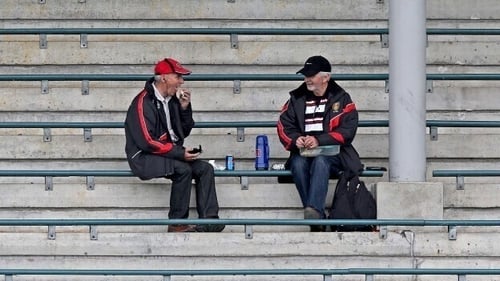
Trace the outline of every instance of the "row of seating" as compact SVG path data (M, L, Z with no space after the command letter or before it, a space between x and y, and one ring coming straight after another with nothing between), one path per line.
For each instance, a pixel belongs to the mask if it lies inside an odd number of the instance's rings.
M52 190L53 186L51 177L87 177L87 189L92 190L94 185L93 180L94 177L132 177L134 176L130 170L76 170L39 169L35 170L0 170L0 177L46 177L46 190ZM290 170L215 170L215 177L239 177L242 189L249 189L249 184L248 177L268 177L285 178L277 182L292 182L286 178L292 177ZM451 170L437 169L432 172L432 177L455 177L457 181L457 190L463 190L465 185L464 181L464 177L500 177L500 170L482 169L473 169L463 170L465 169ZM362 177L382 177L386 169L382 167L368 167L360 173Z
M91 131L88 129L97 128L124 128L124 122L0 122L0 128L41 128L45 129L56 128L79 128L84 129L85 141L91 141ZM438 140L438 128L450 127L459 128L500 128L500 121L486 120L427 120L426 125L430 130L430 140ZM194 128L237 128L237 139L240 141L244 140L244 128L272 128L276 126L276 121L215 121L213 122L196 122ZM359 120L358 127L389 127L389 121L387 120ZM44 139L50 139L50 131L46 130Z
M0 170L0 177L45 177L45 190L53 190L53 177L86 177L87 190L94 190L94 177L134 177L133 173L129 170L66 170L47 169L27 170L22 170L14 169L12 170ZM215 170L215 177L239 177L242 189L247 190L249 187L249 177L276 177L280 183L292 182L291 177L291 172L288 170ZM369 167L361 172L361 177L383 177L385 170L384 168L373 168Z
M46 177L46 190L53 190L52 177L87 177L87 189L92 190L94 186L94 177L133 177L131 170L76 170L39 169L35 170L0 170L0 177ZM291 182L290 178L292 173L288 170L215 170L215 177L240 177L241 189L249 189L249 177L271 177L282 178L277 182ZM456 186L457 190L463 190L465 187L464 177L500 177L500 170L496 169L437 169L432 171L432 177L452 177L456 178ZM362 172L361 176L366 177L383 177L385 170L383 167L368 167Z
M241 35L374 35L389 34L388 28L286 28L193 28L189 28L6 28L0 29L0 34L8 35L33 34L56 34L60 35L75 34L97 34L101 35L105 34L118 35L158 35L162 34L171 35L219 35L223 34L230 35L234 34ZM427 28L427 35L500 35L500 29L494 28Z
M86 80L91 81L144 81L150 78L151 74L0 74L0 81L82 81ZM193 74L184 77L184 81L232 81L236 80L243 81L299 81L303 80L303 76L292 74L227 74ZM500 80L500 73L427 73L427 80ZM338 74L332 74L332 78L338 81L386 81L389 77L387 73L340 73Z
M88 177L88 189L92 189L91 177L133 177L131 170L0 170L0 176L5 177ZM291 177L290 170L234 170L230 171L226 170L215 170L215 177L239 177L243 189L248 189L248 177ZM451 170L437 169L432 172L432 177L455 177L457 180L457 189L461 190L465 187L464 177L500 177L500 170L478 169L474 169L466 170L462 169L458 170ZM368 167L360 173L362 177L382 177L386 169L382 167ZM52 184L48 184L46 189L52 189Z
M456 177L456 190L465 190L465 182L464 177L500 177L500 170L494 169L496 170L488 169L470 169L466 170L462 169L458 169L454 170L450 169L436 169L438 170L433 170L432 175L434 177Z
M0 122L0 128L80 128L84 129L84 137L85 141L92 141L91 128L123 128L123 122ZM131 176L130 171L114 171L110 170L106 171L80 171L48 170L44 171L40 170L38 171L1 171L0 175L5 176L95 176ZM276 121L244 121L238 122L222 121L220 122L197 122L194 128L237 128L237 140L241 141L245 139L244 132L244 128L254 128L258 127L265 128L271 128L276 126ZM446 120L427 120L426 126L430 127L430 136L431 140L438 140L437 128L442 127L488 128L496 128L500 127L500 121L468 121ZM467 170L460 169L458 170L436 170L432 172L434 177L457 177L457 189L464 189L464 176L479 176L500 176L500 170L487 170L483 169ZM248 180L244 180L249 176L266 176L270 177L285 176L289 176L289 171L217 171L217 176L234 176L242 178L243 187L248 188ZM360 127L388 127L388 120L362 120L358 123ZM378 171L364 171L363 176L382 176L383 173ZM44 140L50 140L50 130L44 130Z
M270 225L274 226L295 225L309 226L310 225L344 226L349 225L364 225L377 226L377 231L380 239L386 239L388 234L388 227L400 226L409 227L407 226L447 227L448 235L448 240L457 240L457 227L496 227L500 226L500 220L451 220L447 219L437 220L411 219L337 219L333 220L315 219L207 219L118 219L114 218L110 219L88 219L0 219L0 226L48 226L48 239L52 240L56 240L56 226L89 226L90 240L98 240L97 226L151 226L181 224L207 225L210 224L243 225L246 239L252 239L254 234L252 226L257 225Z
M0 81L41 81L41 93L46 95L49 91L49 81L82 81L82 94L86 95L90 94L89 81L145 81L152 75L144 74L0 74ZM237 94L241 92L241 81L298 81L303 79L301 75L287 74L193 74L183 78L187 81L233 81L233 93ZM479 80L488 81L492 80L496 81L500 81L500 73L428 73L427 78L426 92L433 92L433 81L458 80ZM355 73L351 74L346 73L342 74L333 74L331 77L337 81L385 81L386 85L386 92L388 92L388 74L384 73Z
M446 275L457 276L459 281L465 281L467 276L482 275L492 276L500 275L500 268L446 268L343 268L334 269L330 268L326 269L258 269L193 269L173 270L121 269L37 269L33 268L5 269L0 269L0 274L5 275L7 281L12 280L12 275L67 275L96 276L102 275L111 276L163 276L165 281L174 276L262 276L266 275L271 276L305 276L318 275L323 276L324 281L333 280L331 276L346 275L364 275L366 281L373 281L375 275L392 275L396 276L409 275L429 275L444 276Z

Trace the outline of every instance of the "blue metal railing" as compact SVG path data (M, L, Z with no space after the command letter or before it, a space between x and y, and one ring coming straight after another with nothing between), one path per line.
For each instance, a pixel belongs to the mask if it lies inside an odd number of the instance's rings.
M330 280L331 276L336 275L363 275L373 277L373 275L454 275L458 276L475 275L500 275L500 268L355 268L333 269L196 269L164 270L154 269L150 270L144 269L44 269L20 269L0 269L0 274L7 276L20 275L93 275L138 276L232 276L236 275L247 276L258 276L262 275L277 276L291 275L296 276L319 275L323 276L323 280Z
M40 169L32 170L20 170L0 170L0 177L69 177L73 176L86 177L134 177L133 173L129 170L81 170L83 169L75 170L66 170L56 169L44 170ZM291 172L288 170L215 170L214 172L216 177L268 177L291 176ZM373 177L379 177L383 176L384 172L383 170L363 170L360 176Z
M0 122L0 128L124 128L124 122ZM276 127L277 121L215 121L209 122L196 122L194 128L255 128ZM426 120L426 127L453 127L482 128L493 128L500 127L500 121L493 120L489 121L475 121L453 120ZM358 124L359 127L389 127L389 120L360 120Z
M97 240L96 231L92 231L97 226L107 225L108 226L134 226L157 225L188 224L204 225L209 224L240 225L245 226L245 238L249 239L253 238L252 225L271 225L275 226L294 225L326 225L330 226L341 225L368 225L379 226L379 238L386 239L388 232L387 226L425 226L448 227L448 238L451 240L457 240L457 226L500 226L500 220L433 220L411 219L307 219L0 219L0 226L49 226L49 239L55 239L55 226L89 226L93 235L92 239Z
M53 184L52 177L87 177L87 189L92 190L94 189L94 177L135 177L133 173L129 170L60 170L56 169L44 170L21 170L18 169L14 170L0 170L0 177L45 177L45 190L53 190ZM215 170L213 174L217 177L239 177L240 179L241 188L245 190L249 189L249 184L248 177L277 177L279 183L284 182L291 182L291 170ZM387 169L380 167L372 168L374 167L363 170L360 174L361 177L382 177Z
M460 176L465 177L484 177L482 176L491 177L495 177L500 176L500 170L462 170L458 169L456 170L434 170L433 172L433 176L436 177L456 177Z
M90 129L95 128L115 128L117 129L124 128L124 122L0 122L0 128L41 128L45 129L54 128L79 128L84 129L84 141L92 141ZM232 122L224 121L216 121L212 122L196 122L194 128L237 128L237 141L244 141L244 128L271 128L276 127L277 121L236 121ZM444 127L482 128L500 128L500 121L474 121L452 120L427 120L426 125L430 130L430 139L434 141L438 139L438 127ZM358 127L389 127L389 120L359 120ZM50 141L50 131L44 130L44 141Z
M0 74L0 81L41 81L45 80L50 81L81 81L85 80L94 81L145 81L150 78L153 74ZM303 80L303 76L295 74L192 74L184 77L185 81L232 81L236 80L247 81L298 81ZM500 80L500 73L481 73L459 74L448 74L437 73L433 74L427 74L427 80ZM368 73L361 73L357 74L332 74L332 78L338 81L384 81L389 79L388 74L382 73L372 74Z
M319 28L310 28L306 29L296 28L4 28L0 30L0 34L7 35L29 35L46 34L59 35L70 34L119 35L229 35L233 34L242 35L376 35L389 34L388 28L331 28L327 29ZM500 29L464 28L427 28L427 35L500 35Z
M229 35L233 34L240 35L371 35L388 34L388 28L359 28L317 29L313 28L309 29L285 28L11 28L9 29L0 29L0 34L20 35L24 34L26 35L49 34L55 35L76 34L113 35ZM472 35L480 32L484 35L485 31L478 29L470 29L467 33ZM497 29L487 29L487 34L496 33ZM450 32L461 32L456 29L449 29ZM445 30L440 31L445 33Z
M153 225L192 224L202 224L249 225L278 225L282 226L289 225L366 225L389 226L500 226L500 219L494 220L437 220L415 219L0 219L0 226L82 226L99 225L124 226Z
M461 169L455 170L433 170L432 174L434 178L435 177L456 177L456 186L457 190L463 190L465 187L465 177L500 177L500 170L476 169L472 170L472 169L467 170Z
M54 128L79 128L84 129L84 141L91 141L91 134L90 129L95 128L114 128L119 129L124 128L124 122L0 122L0 128L41 128L45 129ZM237 128L237 141L244 141L244 128L271 128L276 127L277 121L236 121L232 122L224 121L216 121L212 122L196 122L194 128ZM430 130L430 139L434 141L438 139L438 127L444 127L482 128L500 128L500 121L474 121L452 120L427 120L426 125ZM387 120L359 120L358 127L389 127L389 121ZM50 131L44 131L44 141L50 141Z

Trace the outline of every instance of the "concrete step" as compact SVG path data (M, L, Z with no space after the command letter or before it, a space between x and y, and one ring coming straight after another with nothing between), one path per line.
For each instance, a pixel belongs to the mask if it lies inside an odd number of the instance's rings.
M100 233L97 240L90 240L87 234L75 233L60 233L55 240L47 240L46 236L36 233L0 233L0 249L2 249L2 267L24 268L28 267L45 268L80 268L177 269L268 268L350 268L359 266L380 268L391 267L413 267L417 262L420 268L435 267L471 268L471 263L481 264L483 268L493 267L499 262L498 247L484 242L498 239L498 233L460 233L457 240L453 241L447 239L446 233L434 232L413 232L409 230L402 233L390 231L386 239L380 239L377 233L255 233L254 239L245 239L243 235L236 233ZM265 278L260 280L320 280L319 276L301 279ZM413 280L385 276L375 280ZM217 279L211 278L206 280L259 280L243 278ZM341 280L365 280L355 276L350 276ZM89 280L84 278L73 277L69 280ZM445 277L438 280L456 280L456 275L454 279ZM177 277L173 280L194 280ZM427 277L417 280L436 280ZM493 280L491 279L476 279L472 280Z
M92 142L85 142L82 131L81 135L53 135L51 142L44 142L42 135L33 136L29 135L0 135L0 141L9 147L0 151L0 159L6 160L13 159L23 159L82 160L91 159L108 160L125 159L125 138L123 134L117 135L92 135ZM492 132L483 134L439 134L437 142L427 139L427 157L431 159L436 158L459 159L469 158L474 159L489 159L500 158L500 151L494 150L485 150L484 147L493 147L497 144L498 134ZM236 141L236 129L229 129L225 135L212 135L206 134L192 135L186 140L185 147L197 147L200 143L204 150L201 159L223 159L226 154L233 154L235 161L255 159L255 134L246 135L244 143ZM353 143L362 158L388 158L388 134L365 134L359 133ZM284 150L275 133L271 133L270 129L266 129L263 133L268 133L270 148L270 159L282 159L288 158L288 152ZM43 130L39 129L41 135Z
M28 217L61 218L166 218L170 197L170 181L158 179L151 181L141 182L133 178L127 183L113 183L105 178L96 178L95 190L88 190L82 177L69 182L63 178L55 178L53 190L47 191L42 179L38 179L38 183L30 180L30 183L2 183L2 207L0 211L4 218L24 218ZM238 183L218 183L217 188L219 203L221 210L221 217L226 218L303 218L302 206L294 184L263 183L257 183L250 180L249 189L243 191ZM445 183L444 194L444 210L448 219L490 219L500 214L500 210L498 190L500 186L497 179L497 183L467 183L465 190L457 190L453 183ZM331 205L336 182L331 180L329 191L325 201L327 208ZM376 183L382 179L370 179L366 178L365 181L372 192L376 193ZM191 217L196 219L194 189L191 200ZM437 177L430 181L440 181Z
M350 5L357 8L358 14L348 8L345 13L341 13L340 9L345 9L345 3L329 3L327 7L331 7L331 12L326 12L323 5L308 5L301 1L292 1L278 5L274 5L268 2L260 0L246 2L215 2L193 1L180 5L176 2L171 0L165 2L149 1L140 4L130 0L120 3L127 9L116 9L116 5L109 3L68 3L58 0L51 2L41 5L34 2L23 4L23 11L18 11L14 8L3 11L2 15L7 18L36 19L52 18L56 15L62 19L113 19L117 20L138 19L169 19L179 21L206 19L219 20L223 19L240 20L274 19L278 18L298 20L313 19L328 19L332 18L343 19L354 18L359 19L364 17L371 18L381 18L385 16L385 5L374 3L367 4L360 0L353 1ZM9 0L6 7L17 7L15 1ZM176 7L175 9L169 7Z
M119 208L163 208L168 207L170 199L170 181L157 179L154 183L150 182L135 184L110 184L97 182L94 190L87 190L84 183L80 184L55 184L53 191L46 191L44 185L38 184L2 184L5 203L2 208ZM221 208L236 209L284 208L293 209L301 208L300 200L293 184L274 184L250 184L249 190L242 190L239 184L217 184L218 196ZM195 206L194 189L192 194L191 207Z
M51 114L70 111L81 112L116 112L124 116L131 101L143 88L145 82L137 82L129 87L118 86L116 82L90 82L90 95L81 95L81 82L66 83L50 81L48 94L41 94L40 82L0 82L1 87L0 92L5 98L5 106L2 110L6 112L18 111L32 114L41 111L45 112L46 119L50 118ZM211 112L248 113L254 111L264 112L277 116L281 107L289 97L289 91L299 86L301 81L290 82L286 85L278 85L267 82L241 82L241 94L234 94L232 81L222 82L215 84L209 81L205 82L188 82L184 85L193 91L193 109L195 113L204 115ZM478 116L483 110L498 110L500 102L498 95L494 94L496 90L500 85L500 81L434 81L433 86L433 92L427 95L428 112L439 111L450 112L468 110ZM362 81L339 81L338 83L350 93L357 106L358 111L362 113L375 113L388 110L388 93L386 93L384 81L374 81L370 82ZM477 103L477 100L491 100L491 103Z
M84 49L80 48L80 41L77 36L72 42L57 41L48 35L48 49L40 49L38 36L31 36L29 40L23 39L17 43L12 37L6 42L0 42L0 47L10 55L0 57L0 64L13 65L11 64L32 65L49 64L58 65L105 64L153 65L159 58L158 49L168 49L186 65L195 64L229 64L244 65L248 64L269 65L294 65L298 68L302 65L305 58L315 54L322 54L336 64L361 65L386 65L388 61L388 48L381 48L381 43L377 40L365 42L343 42L329 41L321 37L318 42L302 41L279 42L272 40L265 42L240 41L238 49L231 49L230 44L227 40L221 42L205 41L184 41L180 43L175 41L167 41L167 37L156 40L140 38L136 41L116 40L109 42L92 41L90 36L89 47ZM430 41L427 50L427 60L429 64L444 65L464 64L469 65L496 65L500 58L494 47L495 43L490 41L480 42L475 40L471 42L455 41ZM197 55L193 58L191 50L197 50ZM219 50L227 50L224 52L213 52L214 49Z
M85 20L89 19L102 20L111 19L124 21L142 19L169 19L180 25L179 19L185 24L187 18L189 23L204 19L222 20L220 19L255 21L282 19L287 20L363 20L387 20L389 3L385 1L375 1L367 2L362 0L333 2L327 4L323 2L313 5L296 0L276 5L264 0L257 0L241 2L192 1L179 5L175 0L170 0L165 2L149 1L140 4L132 0L122 1L121 5L126 9L117 9L115 2L69 2L62 0L55 0L41 4L34 2L19 3L14 0L5 0L5 8L1 11L0 16L5 19L40 20L56 18L70 20ZM498 18L495 0L483 0L480 6L465 0L440 0L427 3L427 16L430 21L449 19L448 20L491 19Z
M97 240L90 240L88 234L80 233L59 233L54 240L49 240L46 235L39 233L0 233L0 245L3 256L21 256L25 255L50 256L56 255L61 256L155 256L188 258L193 256L202 257L277 257L281 256L306 257L328 256L332 257L351 256L374 257L378 256L393 257L411 257L410 249L415 257L439 258L444 256L453 257L498 257L498 245L483 243L484 240L494 241L500 237L498 232L463 232L458 234L457 240L448 240L447 232L434 231L430 232L413 232L409 230L403 235L397 232L389 232L386 239L379 238L379 234L375 232L318 233L304 232L254 233L253 239L246 239L242 233L109 233L99 233ZM413 242L407 241L414 238Z

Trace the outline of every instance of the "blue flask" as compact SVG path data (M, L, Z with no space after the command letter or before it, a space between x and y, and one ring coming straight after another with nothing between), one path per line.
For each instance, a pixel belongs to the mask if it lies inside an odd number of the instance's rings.
M255 169L258 170L268 170L269 168L269 152L268 137L265 135L258 135L256 138L256 147L255 154L256 152L255 165Z

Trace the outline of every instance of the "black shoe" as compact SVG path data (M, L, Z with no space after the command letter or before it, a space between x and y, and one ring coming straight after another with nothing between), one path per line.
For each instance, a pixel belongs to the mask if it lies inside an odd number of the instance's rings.
M196 230L196 226L192 225L169 225L168 228L168 232L195 232Z
M326 226L322 225L311 225L310 227L310 231L313 232L325 232L326 230Z
M225 226L226 225L220 224L207 224L203 225L196 225L195 230L196 228L196 232L221 232L224 230Z
M304 219L319 219L321 218L321 214L314 209L310 207L306 207L304 210ZM313 232L322 232L326 231L326 227L323 225L310 225L310 231Z

